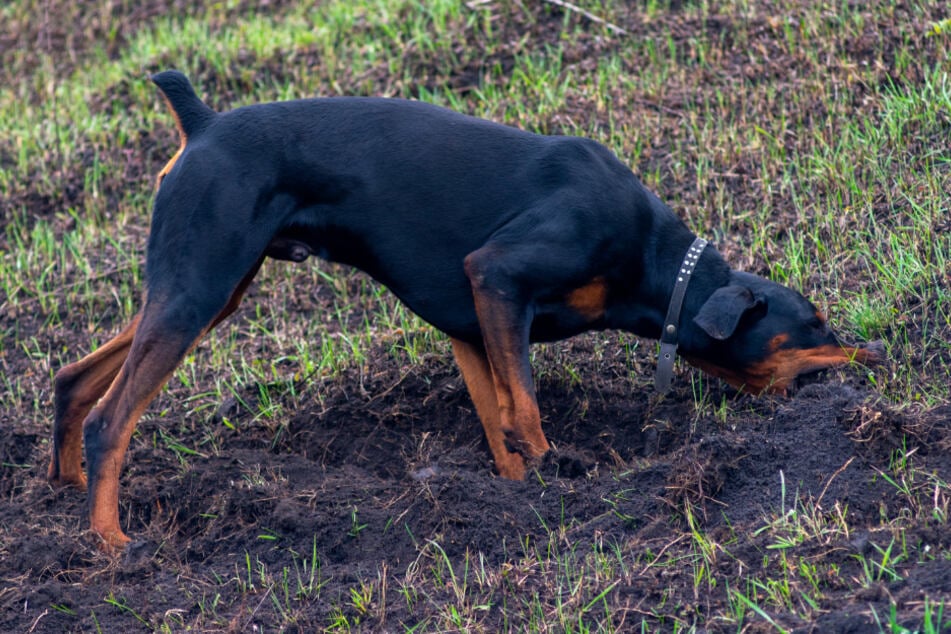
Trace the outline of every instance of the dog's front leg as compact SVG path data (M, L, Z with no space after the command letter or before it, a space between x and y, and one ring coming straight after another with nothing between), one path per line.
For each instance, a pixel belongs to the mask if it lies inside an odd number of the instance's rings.
M525 472L525 461L520 453L510 451L503 431L495 384L490 364L483 345L469 343L453 338L452 342L454 355L476 409L477 414L481 422L499 474L510 479L523 479Z
M522 304L499 264L498 254L491 249L484 248L466 257L466 272L472 285L475 306L484 343L484 352L470 344L468 349L455 343L454 348L484 427L500 475L514 479L524 478L525 459L537 458L548 452L549 446L542 430L529 359L529 339L530 319L527 306ZM484 395L485 359L491 374L497 408L497 417L491 412L491 400Z

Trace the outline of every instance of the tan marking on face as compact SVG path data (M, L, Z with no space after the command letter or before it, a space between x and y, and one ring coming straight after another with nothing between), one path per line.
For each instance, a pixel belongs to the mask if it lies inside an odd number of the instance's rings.
M568 306L588 320L593 321L604 315L607 295L607 285L603 277L599 276L592 279L589 283L570 292L566 298Z
M684 356L691 364L714 376L722 379L737 389L756 394L765 392L785 394L791 382L802 374L844 365L854 362L866 365L878 362L878 355L869 349L829 344L810 349L774 350L767 358L747 368L740 370L728 369L707 361L692 357ZM771 340L771 345L779 339L780 335Z
M775 352L779 350L782 345L789 339L789 335L785 333L782 333L777 335L771 339L769 345L769 349L771 352Z

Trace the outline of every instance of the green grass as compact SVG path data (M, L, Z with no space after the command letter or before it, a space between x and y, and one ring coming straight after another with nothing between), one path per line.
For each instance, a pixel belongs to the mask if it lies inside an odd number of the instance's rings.
M341 92L414 96L536 130L588 135L603 141L630 161L648 185L663 192L663 179L696 184L676 191L671 202L697 232L712 234L743 261L765 269L773 278L816 295L840 331L867 339L884 337L892 359L920 358L911 372L893 366L876 381L892 401L938 403L948 398L947 375L948 342L939 336L908 342L906 328L942 332L951 314L946 288L951 237L939 228L949 212L945 197L949 157L930 141L940 138L951 109L951 91L946 66L926 66L920 84L898 85L872 65L857 65L837 44L861 34L864 18L825 20L822 12L766 23L786 34L775 42L800 59L807 72L798 84L777 90L769 83L734 92L718 67L729 49L752 37L741 21L721 35L682 41L661 22L658 37L621 40L603 53L591 71L567 66L561 49L532 50L530 41L499 42L486 8L470 10L454 2L424 3L383 1L288 9L279 15L227 13L226 7L158 19L152 27L130 33L118 56L108 56L100 46L87 49L70 76L59 76L41 52L34 73L0 89L0 141L13 149L12 165L1 172L0 186L16 195L26 188L57 198L58 171L79 164L84 193L80 208L61 209L75 220L75 229L64 233L56 220L32 218L28 206L12 207L5 229L9 250L0 264L0 284L11 307L38 308L53 320L78 302L92 316L105 300L126 320L135 309L149 188L116 183L116 151L137 152L132 130L168 130L169 119L144 70L178 66L195 77L227 76L228 108L252 101ZM360 336L348 332L317 360L305 358L302 366L339 365L338 358L360 357ZM724 187L736 165L756 169L759 192L732 194ZM662 167L643 157L659 124L670 146L669 163ZM846 88L863 84L875 119L853 117ZM461 93L448 83L456 68L479 68L478 85ZM300 273L269 266L261 281L274 287ZM914 323L895 318L919 302L930 308ZM102 276L116 287L111 299L92 284ZM686 19L703 20L706 7L687 5ZM672 127L664 102L677 103L679 123ZM506 73L492 54L496 48L512 58ZM451 46L461 33L484 48ZM576 25L563 33L563 49L571 51ZM233 59L240 54L247 76L235 76ZM15 17L29 5L14 2L4 12ZM394 319L420 325L391 304ZM168 154L159 150L145 159L155 166ZM739 227L749 238L736 244L730 231ZM890 10L887 3L873 7L885 20ZM118 235L110 229L118 225L138 228ZM267 62L290 56L290 63L278 67ZM314 357L315 351L296 351L295 358ZM831 72L827 82L809 70ZM264 63L268 71L250 74ZM24 100L30 87L40 91ZM277 322L271 332L287 331Z
M557 43L540 46L498 16L526 25L538 17L519 2L466 3L450 0L344 0L279 8L273 13L240 9L239 2L199 4L186 15L161 17L133 32L121 32L104 11L105 28L93 43L76 43L74 66L61 73L49 42L0 51L9 78L0 87L0 218L0 311L40 326L12 326L0 340L0 358L14 350L35 362L43 376L87 351L32 337L38 327L86 332L92 350L137 311L152 179L176 146L171 120L146 73L172 67L186 71L217 108L312 95L369 94L417 98L540 132L587 135L612 148L698 232L714 239L731 261L812 295L845 336L885 341L890 362L864 372L883 398L896 407L933 407L951 402L951 269L950 37L947 21L895 22L896 3L883 1L856 12L841 2L771 4L686 2L673 19L667 2L646 2L637 17L651 24L650 36L619 37L566 12ZM363 574L343 596L326 597L316 542L312 553L285 552L266 563L246 553L231 578L192 596L200 624L218 628L263 618L273 630L291 629L301 622L304 602L331 602L322 629L345 632L385 620L385 606L398 599L425 617L407 631L479 631L498 623L517 631L693 631L708 624L742 632L752 622L786 632L792 617L809 621L827 597L897 579L902 567L917 559L949 560L948 552L908 546L903 533L912 521L933 521L946 531L951 487L936 475L909 468L900 454L880 475L906 503L901 513L883 518L867 549L853 556L863 574L849 578L838 564L814 563L817 551L852 534L845 509L786 492L752 538L762 545L762 567L735 571L731 540L707 534L686 505L686 531L657 553L606 542L582 553L571 545L571 535L586 527L552 525L548 543L514 544L511 563L489 567L476 551L453 561L437 541L427 542L394 588L385 568ZM222 400L240 398L254 414L241 425L262 425L280 439L288 410L305 399L320 400L320 381L365 364L370 348L382 341L401 363L416 364L429 353L450 354L446 339L365 278L323 262L310 267L264 266L255 293L264 300L244 320L223 324L175 373L161 406L183 408L205 438L198 447L182 443L175 429L154 434L152 444L175 453L182 468L217 452L223 428L209 422ZM617 588L658 567L690 574L697 594L725 588L733 610L706 620L695 605L670 605L661 587L654 603L623 611ZM20 419L47 419L49 395L32 393L30 376L3 376L0 409ZM108 595L100 611L119 610L154 631L178 631L186 622L174 610L161 622L149 621L133 608L135 598ZM313 301L288 289L320 287L333 293L333 319L300 319L296 313ZM581 381L567 357L551 351L536 354L539 375L574 385ZM899 29L906 44L887 49L873 38L870 53L856 53L869 23ZM926 596L920 631L939 631L948 621L947 598ZM732 403L708 400L705 379L694 380L697 409L728 421ZM0 23L25 23L41 4L15 0L0 9ZM623 22L624 2L577 2L610 22ZM746 48L763 28L775 32L772 51ZM906 631L893 613L877 614L882 632ZM622 337L626 357L645 356L644 346ZM603 39L595 58L576 55L595 38ZM719 29L702 26L722 15L734 16ZM351 539L365 529L354 507ZM738 50L750 75L734 75ZM248 472L249 488L271 477ZM922 2L911 13L930 16L930 4ZM778 58L795 60L791 67L771 68ZM147 134L158 147L140 143Z

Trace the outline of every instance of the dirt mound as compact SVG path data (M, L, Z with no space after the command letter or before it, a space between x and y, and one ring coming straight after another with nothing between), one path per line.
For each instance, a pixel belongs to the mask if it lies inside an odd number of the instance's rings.
M48 614L38 632L77 625L65 611L83 606L90 592L123 596L148 586L151 618L182 603L181 571L193 570L227 600L236 600L241 581L259 567L292 569L316 554L327 600L308 605L305 622L322 623L338 610L355 583L391 570L394 583L438 545L440 556L455 564L478 553L483 566L497 567L531 559L565 539L582 552L599 544L642 544L642 549L691 551L682 536L693 529L721 536L762 532L763 536L725 546L721 566L756 566L777 535L765 529L809 508L819 518L841 513L849 525L865 527L860 534L843 535L809 548L840 550L839 566L858 566L853 555L881 547L878 522L883 505L903 503L884 474L893 473L894 452L914 453L938 474L951 475L948 452L923 450L951 442L946 410L913 417L877 405L867 388L837 381L807 386L789 400L756 400L712 389L711 400L732 411L697 409L683 377L670 397L660 398L627 378L621 367L606 373L600 360L578 368L585 379L573 385L542 379L539 391L547 434L556 448L523 483L493 476L481 429L457 371L447 359L434 355L413 366L402 366L381 346L365 369L354 368L319 388L322 398L296 411L280 430L255 422L253 393L231 407L233 429L212 452L176 457L152 442L160 428L175 429L176 419L144 421L132 446L123 485L121 517L139 540L118 563L108 564L84 534L83 496L71 491L51 491L42 480L46 453L33 433L10 434L0 446L4 464L33 465L6 471L0 486L7 500L0 521L19 529L5 533L4 565L30 580L29 600L64 606L64 613ZM20 606L26 597L7 581L0 628L10 632L30 629ZM949 539L938 525L921 530L919 547L947 547ZM913 596L917 586L948 581L948 568L938 567L930 580L918 578L896 589ZM662 571L648 567L624 587L635 596ZM413 623L414 611L397 601L386 607L391 622ZM570 343L574 347L594 345L592 334ZM686 599L695 592L685 578L679 588ZM921 438L921 445L901 445L902 438ZM232 579L232 583L213 584L213 578Z

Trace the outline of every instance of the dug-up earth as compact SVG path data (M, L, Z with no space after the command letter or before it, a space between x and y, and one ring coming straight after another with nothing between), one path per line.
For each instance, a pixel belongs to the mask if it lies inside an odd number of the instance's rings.
M0 446L4 469L0 523L7 528L3 549L2 631L89 631L97 622L104 631L123 631L135 623L126 612L102 605L105 597L149 597L137 612L160 623L169 610L185 610L184 623L196 618L198 597L238 605L247 561L279 570L318 554L325 600L308 603L300 624L328 624L358 581L390 574L393 587L433 555L426 545L435 542L452 563L477 556L485 568L521 570L523 581L499 579L496 600L543 582L521 568L541 551L569 544L581 552L616 543L637 569L624 576L611 605L639 622L638 606L664 604L661 588L684 621L694 612L713 615L729 609L721 589L697 589L689 570L651 564L645 553L695 554L689 535L691 522L723 546L716 565L737 572L758 567L776 543L755 533L801 501L810 501L817 517L842 516L851 530L810 546L817 561L862 575L857 554L873 557L890 544L880 518L902 516L904 500L883 476L897 452L913 452L917 468L946 478L951 472L951 409L916 418L878 406L873 392L854 377L840 376L801 388L791 399L752 399L712 390L711 398L730 400L730 417L698 412L686 377L662 400L651 393L648 376L630 377L621 358L577 366L584 377L580 385L541 380L539 393L548 434L556 449L526 482L511 482L493 475L481 429L457 370L436 354L406 369L380 349L364 371L353 370L323 387L323 400L295 410L278 438L264 426L249 425L222 436L216 450L189 457L185 468L168 446L152 442L161 429L179 425L173 416L142 421L123 479L122 520L137 540L117 563L105 560L84 528L84 503L78 492L51 490L44 481L47 430L35 425L14 425ZM889 599L920 613L922 596L939 596L951 586L951 565L936 561L896 580L878 580L859 596L827 587L820 617L810 625L786 620L803 631L873 632L869 604L886 614ZM937 521L905 532L909 548L920 555L951 547L951 537ZM372 630L400 630L420 618L394 590L384 618L363 621ZM232 631L253 631L255 611L244 605L228 614ZM571 341L571 358L595 358L599 335ZM481 624L491 631L506 621L500 606ZM201 446L202 438L182 437L182 445ZM243 414L235 403L225 403L239 422Z
M927 495L902 495L902 484L919 491L927 482L896 482L895 461L907 461L907 473L932 474L936 481L951 482L951 409L897 409L883 403L861 367L832 372L788 397L749 398L685 369L664 398L652 391L653 346L611 333L597 333L538 349L535 358L544 428L555 449L523 483L495 476L479 422L445 342L411 363L382 343L372 348L364 361L331 378L310 378L303 397L287 396L279 421L258 418L257 394L251 389L197 415L182 404L204 387L173 384L153 404L134 437L122 479L121 523L136 541L118 561L100 554L86 528L84 495L46 485L50 423L0 411L0 632L145 631L168 622L210 631L274 631L275 589L262 588L288 570L293 585L308 575L308 562L319 561L319 597L296 602L295 628L316 632L344 617L368 631L402 631L455 601L449 586L418 579L448 560L460 576L465 563L489 571L478 590L488 603L477 624L482 630L520 629L504 607L537 593L544 598L554 582L538 559L545 554L585 562L585 553L617 551L624 561L603 600L616 620L673 631L672 623L704 622L708 631L737 631L712 617L737 613L729 589L708 584L688 562L702 560L738 580L778 553L776 521L811 515L815 526L848 526L802 545L796 554L837 579L872 578L858 593L853 583L823 582L822 603L804 608L811 621L777 610L768 616L789 632L877 632L873 612L886 617L892 602L910 623L923 614L923 597L951 597L951 561L928 561L928 553L951 550L946 523L918 521L905 530L906 544L894 544L884 518L921 517L921 509L905 507ZM89 334L73 323L47 329L42 315L0 315L0 329L37 342L36 349L89 349ZM4 360L5 372L35 377L35 398L50 399L49 376L26 351L12 349ZM862 567L890 550L908 554L885 574ZM254 315L254 304L269 301L253 289L236 321ZM374 587L369 607L353 597L360 584ZM428 596L410 602L400 587L429 588ZM307 319L320 312L325 296L315 292ZM764 618L745 631L777 631ZM556 609L543 598L542 612Z

